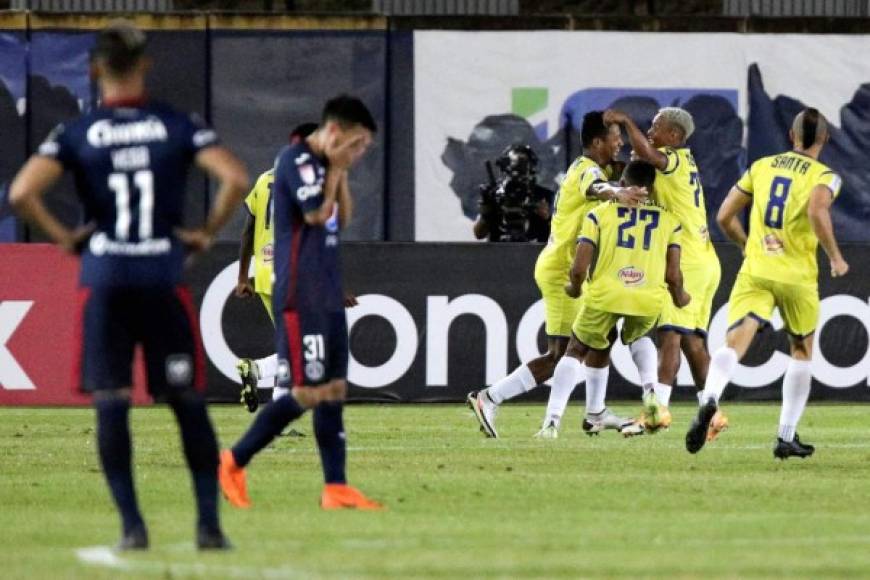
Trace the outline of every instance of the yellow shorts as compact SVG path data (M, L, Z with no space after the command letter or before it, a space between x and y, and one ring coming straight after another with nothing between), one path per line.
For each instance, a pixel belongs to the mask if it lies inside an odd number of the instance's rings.
M758 319L763 325L768 324L773 313L774 307L778 308L786 331L795 337L802 338L810 335L815 331L820 311L820 301L817 285L795 285L761 278L740 272L730 295L728 306L728 319L729 329L738 324L748 316Z
M259 296L270 318L274 325L274 318L272 306L272 296L269 294L261 293L256 294Z
M713 298L719 285L721 274L721 267L718 260L715 256L708 262L701 265L683 266L682 270L685 289L691 297L691 301L685 308L677 308L669 298L665 301L659 323L659 330L674 330L682 334L698 333L706 336L711 316Z
M582 299L573 299L565 293L564 287L567 281L567 274L564 284L535 278L544 301L545 311L545 333L551 337L570 337L572 325L580 308Z
M634 316L608 312L592 308L584 305L581 309L572 329L577 339L584 344L596 350L606 350L610 345L610 334L620 318L624 319L622 331L622 341L626 344L631 344L645 335L656 326L658 316Z

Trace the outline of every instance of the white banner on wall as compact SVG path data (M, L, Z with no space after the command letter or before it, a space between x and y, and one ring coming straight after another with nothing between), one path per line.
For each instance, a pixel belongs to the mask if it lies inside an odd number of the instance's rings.
M567 122L576 127L585 111L616 105L642 115L662 106L676 104L692 110L700 127L711 134L705 141L727 153L709 162L735 166L716 173L724 182L711 187L722 189L743 161L742 124L747 114L747 83L750 65L757 64L768 95L784 95L817 107L837 126L841 110L862 83L870 81L870 37L833 35L771 35L593 32L578 31L486 32L419 31L414 34L415 108L416 237L417 241L456 241L473 239L471 228L476 211L477 185L485 180L483 161L494 157L513 140L532 141L542 159L541 178L549 182L568 165L566 140L560 130ZM698 159L704 172L703 158L714 159L715 150Z

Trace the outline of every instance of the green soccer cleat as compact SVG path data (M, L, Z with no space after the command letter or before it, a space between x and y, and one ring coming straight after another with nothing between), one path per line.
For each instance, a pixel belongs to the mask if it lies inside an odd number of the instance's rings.
M259 405L259 397L257 387L259 379L259 375L256 363L252 359L244 358L238 361L236 367L242 382L241 395L240 402L247 408L248 412L253 413L256 411Z

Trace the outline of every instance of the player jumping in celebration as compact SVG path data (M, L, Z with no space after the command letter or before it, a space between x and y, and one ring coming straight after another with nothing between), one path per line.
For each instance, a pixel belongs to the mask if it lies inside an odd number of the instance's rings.
M670 426L671 416L668 407L673 386L680 364L680 350L685 354L697 389L701 391L706 380L710 359L706 344L713 299L721 277L721 267L709 235L704 195L698 168L686 143L695 129L691 114L682 108L665 107L658 112L646 137L628 116L618 111L608 110L605 114L606 121L622 124L626 130L635 155L653 165L658 171L654 187L656 202L676 216L683 227L681 265L687 291L692 297L692 302L682 309L666 301L658 324L659 356L659 381L654 394L646 399L643 419L649 432ZM714 439L729 423L721 413L710 424L709 439Z
M248 214L240 242L238 282L234 294L240 298L252 297L255 292L260 298L270 319L274 322L272 307L272 290L274 241L272 232L274 167L259 176L253 188L246 198L244 205ZM237 368L242 384L241 401L251 413L255 412L259 404L258 385L262 381L273 387L272 400L288 394L289 390L274 384L278 368L277 353L260 359L243 358L238 361ZM306 123L295 128L290 135L290 145L297 144L317 129L317 123ZM255 264L254 285L249 281L249 267L253 255Z
M565 351L571 332L571 326L579 309L579 302L565 295L564 288L574 256L577 238L585 215L602 202L614 199L629 205L636 205L646 197L646 193L634 187L622 188L608 182L614 178L613 164L623 144L618 125L605 125L601 111L591 111L584 116L581 132L583 154L572 163L555 199L550 239L536 261L535 278L544 300L548 351L543 355L516 369L506 377L488 388L468 394L467 401L477 418L482 432L489 437L498 437L495 422L498 405L531 390L551 377L557 363ZM551 399L546 414L548 419L559 420L575 384L565 394ZM616 424L628 423L616 417ZM654 345L649 341L649 347L654 350ZM583 380L581 372L578 382Z
M830 260L832 278L845 275L849 268L840 251L833 232L830 208L841 187L841 178L817 159L829 136L826 119L815 109L809 107L796 116L789 134L793 150L756 160L729 193L719 210L717 221L725 234L744 251L745 257L729 299L727 344L714 353L698 413L686 436L686 449L694 454L703 447L708 424L716 412L720 397L757 332L768 323L775 307L780 311L790 342L791 359L783 379L783 399L777 440L773 452L775 457L785 459L791 456L806 457L813 454L814 446L801 443L795 432L810 393L812 376L810 368L814 334L819 314L817 246L820 241ZM746 205L751 205L748 236L739 218Z
M350 221L352 207L348 183L348 170L365 152L371 144L376 125L369 111L359 99L341 95L326 103L319 128L306 139L283 150L279 155L275 169L274 194L275 279L273 305L276 315L276 349L279 358L278 385L292 387L290 396L280 397L262 409L251 426L234 447L221 453L220 482L225 496L235 507L249 507L251 503L247 492L244 469L258 452L266 446L291 422L312 407L315 436L319 449L325 482L320 504L323 509L378 509L382 506L347 484L345 472L346 444L343 423L343 402L347 391L348 338L339 260L339 229Z
M581 310L573 324L572 336L565 355L557 365L552 379L554 389L573 388L582 372L584 360L587 373L607 362L606 352L611 348L617 322L623 318L622 341L629 345L643 337L654 328L666 301L680 309L690 303L690 297L683 288L680 267L680 243L682 227L675 216L650 202L634 208L613 202L597 206L584 219L576 255L565 292L572 297L585 296ZM626 167L625 174L638 173L638 181L655 180L655 169L644 161L633 161ZM654 396L654 380L644 385L644 397ZM594 271L589 277L590 266L597 254Z
M86 115L56 128L22 169L12 185L12 201L19 213L70 253L82 250L80 287L81 323L80 377L82 390L92 393L97 416L97 447L105 477L122 519L123 533L118 549L147 549L149 542L146 525L138 507L133 480L129 420L133 354L136 343L143 345L149 391L168 402L178 423L197 502L197 544L200 549L224 549L230 546L219 526L217 499L218 445L203 397L205 365L191 296L181 280L186 246L204 251L241 202L249 181L243 165L226 149L218 145L216 134L194 118L145 99L145 76L151 62L145 55L145 35L128 23L117 22L98 33L91 65L100 87L101 105ZM205 226L199 230L181 230L187 170L193 161L219 181L220 187ZM41 196L66 170L74 174L87 225L72 233L45 208Z

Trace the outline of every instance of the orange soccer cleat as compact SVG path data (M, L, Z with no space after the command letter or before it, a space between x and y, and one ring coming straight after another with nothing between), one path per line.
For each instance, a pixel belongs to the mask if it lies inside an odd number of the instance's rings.
M346 484L326 484L322 492L320 504L322 509L327 510L351 509L368 510L380 510L385 509L383 505L367 498L357 489Z
M223 494L230 504L238 508L247 508L251 507L251 503L247 493L245 473L244 468L238 466L232 453L230 450L223 450L220 455L220 460L218 473L220 486Z
M719 409L717 411L711 420L706 437L707 442L710 442L714 440L724 431L729 428L729 420Z

